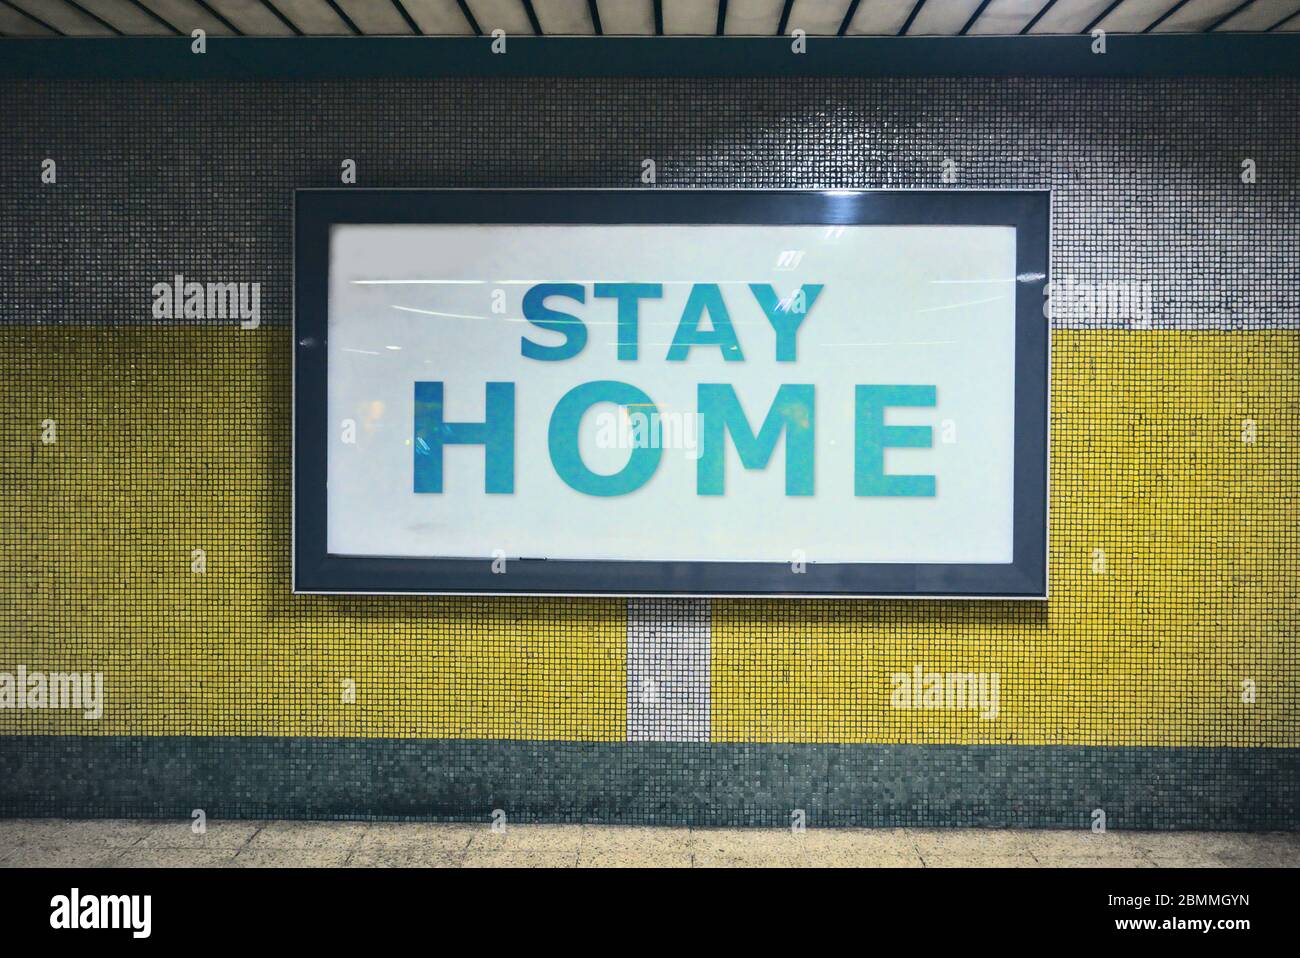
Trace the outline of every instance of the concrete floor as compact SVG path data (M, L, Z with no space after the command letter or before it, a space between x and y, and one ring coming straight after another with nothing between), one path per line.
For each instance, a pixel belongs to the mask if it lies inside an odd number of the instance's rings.
M208 823L206 835L194 835L189 821L92 820L0 820L0 867L85 867L432 866L455 867L508 866L545 867L607 866L696 867L721 866L770 866L1013 867L1300 866L1300 833L1112 832L1016 830L810 829L798 835L787 830L626 827L567 825L510 826L498 833L485 824L378 823L257 821Z

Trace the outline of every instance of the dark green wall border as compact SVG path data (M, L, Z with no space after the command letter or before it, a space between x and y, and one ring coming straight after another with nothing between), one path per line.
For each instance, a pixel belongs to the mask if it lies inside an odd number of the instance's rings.
M456 740L218 737L107 737L11 736L0 738L0 817L186 818L199 807L211 818L398 818L488 821L492 810L501 807L513 822L605 822L710 826L787 826L793 809L805 808L810 826L957 826L1087 828L1093 808L1103 808L1110 829L1300 829L1300 749L1026 746L802 745L655 743L571 743Z
M808 37L806 53L794 54L789 37L508 37L506 54L493 54L491 37L209 37L204 54L192 54L190 37L0 38L0 78L99 79L309 79L561 76L611 77L1048 76L1143 77L1208 76L1239 77L1300 76L1300 33L1220 33L1107 35L1107 53L1094 55L1090 35L986 37Z

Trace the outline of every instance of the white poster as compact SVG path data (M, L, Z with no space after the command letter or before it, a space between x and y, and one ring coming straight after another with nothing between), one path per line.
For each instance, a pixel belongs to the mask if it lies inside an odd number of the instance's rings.
M338 556L882 563L1010 563L1012 559L1016 237L1013 227L889 226L334 225L330 243L328 339L328 552Z

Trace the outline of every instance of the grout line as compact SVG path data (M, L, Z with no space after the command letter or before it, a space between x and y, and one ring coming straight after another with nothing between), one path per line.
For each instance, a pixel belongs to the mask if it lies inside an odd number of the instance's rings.
M251 844L254 839L265 829L265 824L258 826L254 832L246 839L245 843L238 848L230 860L233 863Z

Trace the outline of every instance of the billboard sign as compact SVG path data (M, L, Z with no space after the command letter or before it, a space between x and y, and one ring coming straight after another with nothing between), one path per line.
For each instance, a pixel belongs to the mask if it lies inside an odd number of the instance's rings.
M780 595L1042 596L1046 591L1047 330L1042 305L1047 269L1048 194L1033 192L506 191L338 191L298 193L296 286L295 587L301 591Z

